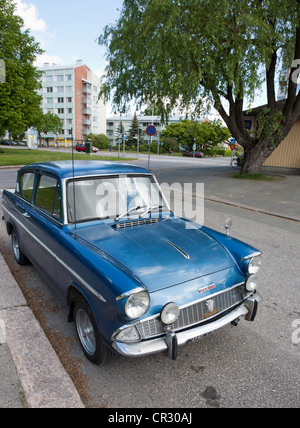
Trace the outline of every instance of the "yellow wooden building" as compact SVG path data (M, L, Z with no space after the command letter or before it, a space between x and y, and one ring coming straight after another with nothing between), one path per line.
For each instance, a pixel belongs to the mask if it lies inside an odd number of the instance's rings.
M287 136L263 164L266 167L277 168L298 169L300 172L300 113L299 118L290 132ZM245 119L246 127L251 133L255 133L257 124L257 116L264 108L268 108L266 105L253 109L252 111L245 114ZM284 100L278 102L278 104L282 104L282 109L285 102Z

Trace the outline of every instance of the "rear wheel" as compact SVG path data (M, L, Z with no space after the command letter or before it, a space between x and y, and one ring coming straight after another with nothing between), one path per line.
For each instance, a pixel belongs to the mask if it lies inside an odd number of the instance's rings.
M74 310L74 317L77 335L79 339L82 348L85 355L89 360L95 364L100 365L104 365L110 362L114 358L115 354L109 349L104 345L100 337L96 324L93 313L89 305L84 298L80 297L75 301Z
M12 248L15 259L19 265L24 266L29 264L30 263L27 257L25 256L20 247L20 243L18 238L14 229L13 229L11 233L11 240Z

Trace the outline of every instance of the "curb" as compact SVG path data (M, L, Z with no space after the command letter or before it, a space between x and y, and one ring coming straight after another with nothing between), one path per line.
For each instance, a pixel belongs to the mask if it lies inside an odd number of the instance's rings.
M11 273L1 253L0 254L0 269L1 273L0 292L0 318L5 325L5 337L6 343L11 353L25 396L29 408L83 408L85 407L75 387L58 358L55 352L27 303L23 294Z
M231 206L250 211L282 219L296 222L300 222L300 218L285 216L281 214L277 213L270 212L263 209L257 208L252 207L247 205L238 203L231 201L221 199L211 196L205 196L203 200L207 200L211 202L220 203L222 204Z

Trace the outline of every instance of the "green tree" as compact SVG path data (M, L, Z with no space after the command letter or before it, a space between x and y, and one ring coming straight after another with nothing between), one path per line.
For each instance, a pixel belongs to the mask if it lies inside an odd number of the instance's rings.
M92 141L94 147L96 147L101 150L109 149L109 141L108 137L104 134L95 134L91 133L87 136L86 140L88 141Z
M137 116L135 111L131 126L129 130L127 139L126 144L128 144L128 146L132 146L137 144L137 136L139 132L139 122Z
M37 92L40 87L39 79L41 75L33 65L37 55L43 52L28 30L23 29L23 20L14 14L15 6L11 0L0 0L0 59L4 61L6 70L6 82L0 84L0 134L4 134L6 130L12 135L19 135L34 124L40 107L41 99Z
M209 0L125 0L119 20L114 24L106 27L98 42L107 46L107 61L106 77L101 93L109 97L113 91L113 103L121 110L133 97L142 104L154 103L166 117L178 105L183 110L193 108L196 115L200 115L203 105L203 100L209 100L222 117L234 138L244 147L245 156L244 172L256 172L260 170L263 163L289 132L300 115L300 94L297 96L297 69L300 56L300 0L219 0L217 4ZM259 132L251 136L246 129L243 111L247 109L249 101L253 100L257 90L261 90L263 83L267 88L267 107L259 118ZM284 107L276 102L275 90L277 79L276 69L284 62L291 70L288 85L288 95Z
M37 111L36 117L33 119L33 123L32 124L37 130L39 137L39 141L41 138L41 133L46 134L50 132L54 132L52 133L57 134L62 131L63 125L63 124L59 116L49 112L48 111L45 115L40 107Z
M193 145L196 141L197 146L203 149L213 147L228 140L230 136L230 133L227 128L223 126L220 120L211 121L206 121L201 123L186 119L182 121L182 122L168 125L165 131L162 132L162 138L166 137L170 137L174 139L183 146L192 150Z

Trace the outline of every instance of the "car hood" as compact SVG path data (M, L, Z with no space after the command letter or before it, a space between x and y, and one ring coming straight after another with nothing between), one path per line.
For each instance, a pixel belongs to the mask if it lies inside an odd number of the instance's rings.
M88 226L78 230L78 235L83 239L107 254L111 258L117 260L118 265L122 265L143 283L150 292L175 285L235 266L234 261L225 249L214 239L192 224L176 217L157 221L159 222L152 224L147 224L117 229L114 225Z

